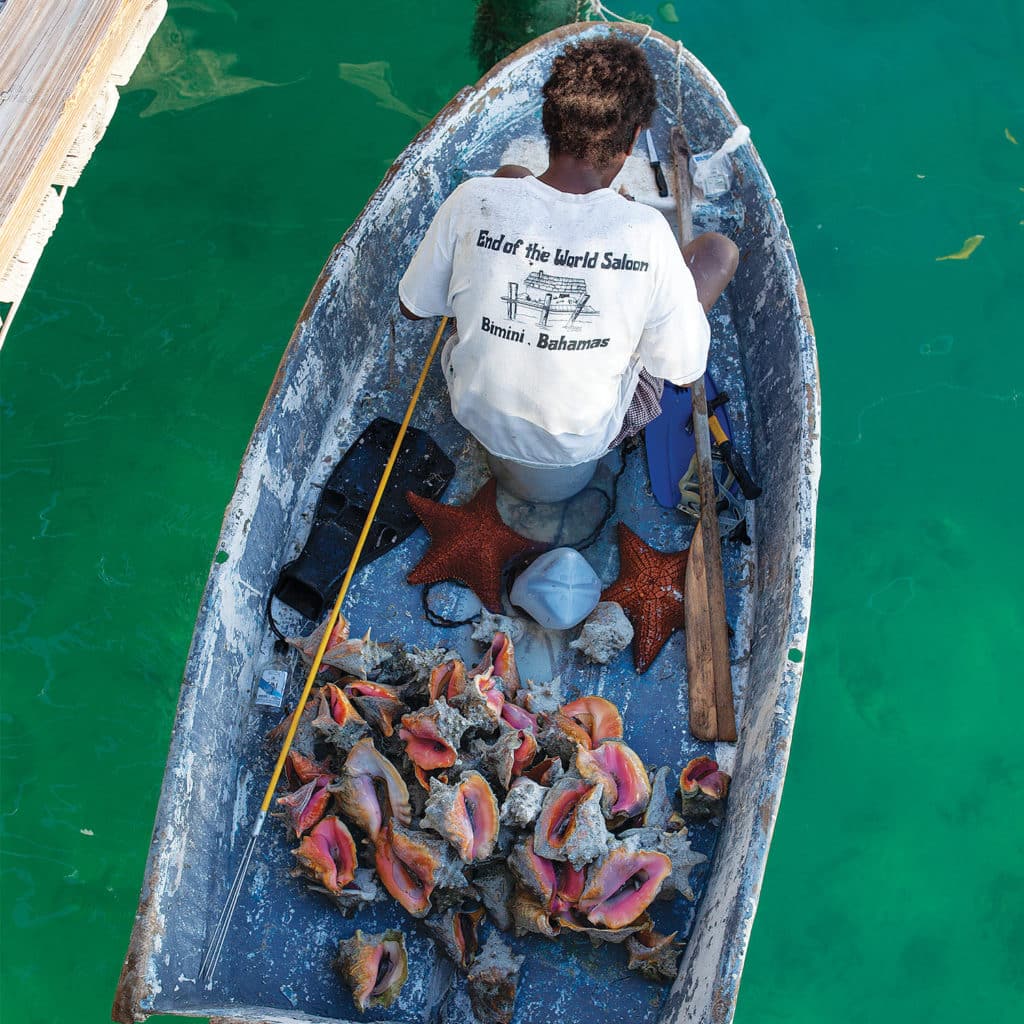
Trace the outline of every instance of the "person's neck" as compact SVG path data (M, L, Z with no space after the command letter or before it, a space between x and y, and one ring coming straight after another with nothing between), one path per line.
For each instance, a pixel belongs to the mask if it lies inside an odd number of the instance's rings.
M585 194L608 187L621 169L626 155L600 168L585 160L562 154L551 154L547 169L537 178L543 183L562 192L573 194Z

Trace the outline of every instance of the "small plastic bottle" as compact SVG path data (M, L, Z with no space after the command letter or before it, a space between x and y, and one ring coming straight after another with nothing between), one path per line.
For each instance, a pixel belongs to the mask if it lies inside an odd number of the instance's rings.
M731 188L733 172L731 154L742 145L749 141L750 133L748 126L740 125L717 151L696 154L691 158L690 165L691 174L695 183L709 199L725 194Z
M252 702L257 709L267 711L280 710L291 671L291 664L288 645L279 639L275 643L272 655L261 663L256 674L256 684L254 688Z

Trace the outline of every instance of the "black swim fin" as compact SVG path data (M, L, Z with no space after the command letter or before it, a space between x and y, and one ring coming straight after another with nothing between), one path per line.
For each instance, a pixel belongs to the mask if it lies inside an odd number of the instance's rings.
M311 620L319 621L328 607L332 606L352 555L382 473L398 433L399 424L383 417L374 419L344 455L323 487L306 544L300 555L281 570L272 594ZM439 499L455 473L454 464L426 433L410 426L407 432L360 558L360 567L383 555L410 536L420 524L404 497L408 489L433 500Z

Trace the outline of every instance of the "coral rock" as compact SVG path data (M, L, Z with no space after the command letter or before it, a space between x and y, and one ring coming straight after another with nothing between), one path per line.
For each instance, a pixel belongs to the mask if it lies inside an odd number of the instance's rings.
M610 601L601 601L584 623L579 637L570 643L570 647L577 650L591 662L599 664L607 664L632 641L635 632L620 604Z

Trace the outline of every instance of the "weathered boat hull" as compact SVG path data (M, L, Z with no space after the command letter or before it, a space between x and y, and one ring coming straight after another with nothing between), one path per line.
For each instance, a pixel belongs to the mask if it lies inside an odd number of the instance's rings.
M555 53L569 38L611 31L626 33L644 46L660 83L655 135L664 153L680 97L695 150L719 145L738 121L721 88L692 56L672 41L641 26L580 25L557 31L530 44L456 97L404 152L357 221L332 253L300 317L251 439L225 520L188 658L140 904L113 1011L117 1021L169 1013L265 1021L348 1020L357 1016L346 993L325 967L329 953L353 928L406 927L412 974L399 1006L362 1019L421 1020L434 1016L446 979L428 939L390 907L347 921L286 878L289 843L269 825L214 983L203 989L194 980L267 778L270 760L258 744L263 725L245 710L256 662L269 643L263 608L277 572L305 540L304 518L338 454L375 414L399 418L428 345L427 328L397 318L396 281L441 199L466 175L493 169L516 143L539 139L539 90ZM713 753L735 776L721 835L697 831L694 844L715 857L699 877L697 910L665 905L672 923L690 937L671 993L628 974L607 949L592 952L581 944L531 945L516 1013L519 1020L727 1021L731 1018L784 777L798 694L810 605L818 459L819 394L812 328L793 248L772 185L752 145L737 153L737 180L732 202L695 209L697 226L729 232L742 250L737 277L713 315L713 372L733 397L729 407L738 445L766 488L751 524L754 545L725 555L741 739L735 748L696 743L687 733L682 637L673 638L648 673L637 678L624 657L605 669L572 660L561 639L534 630L521 645L526 672L538 679L560 671L567 692L600 692L623 705L628 740L648 763L681 763L698 753ZM421 617L418 592L401 581L427 544L421 533L358 574L345 609L355 628L421 645L469 643L465 634L443 637ZM479 451L451 419L436 367L413 422L431 433L461 468L445 500L464 501L485 473ZM619 485L621 517L657 547L674 551L687 543L689 529L676 513L660 509L649 497L642 461L634 455ZM516 527L562 540L585 535L597 507L585 499L558 525L539 521L529 507L503 506ZM615 577L614 529L587 554L606 583Z

